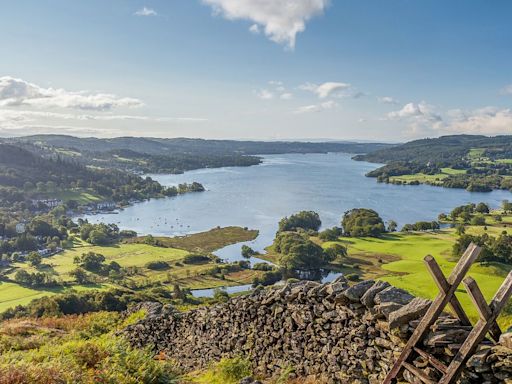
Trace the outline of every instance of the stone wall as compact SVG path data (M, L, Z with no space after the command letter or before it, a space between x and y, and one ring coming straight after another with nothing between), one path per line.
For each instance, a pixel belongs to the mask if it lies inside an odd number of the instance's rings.
M124 333L135 347L149 346L175 360L186 370L196 370L222 358L243 355L252 362L255 373L264 377L277 376L284 368L293 367L296 375L302 377L313 377L327 383L380 383L431 302L415 297L384 282L365 281L349 287L346 280L340 278L328 285L311 282L301 282L268 289L257 289L249 295L232 299L225 303L181 313L157 303L147 304L148 317L127 328ZM470 360L461 380L465 383L495 383L508 381L512 373L512 350L509 345L488 345L484 343ZM424 349L433 354L440 360L448 363L469 330L459 326L458 321L446 315L437 322L429 336ZM427 365L420 357L413 362L436 382L438 373ZM405 373L403 378L411 383L416 380Z

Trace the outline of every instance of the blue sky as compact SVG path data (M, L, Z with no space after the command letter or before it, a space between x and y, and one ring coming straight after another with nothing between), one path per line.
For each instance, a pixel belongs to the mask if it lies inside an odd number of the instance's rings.
M512 134L512 22L512 2L505 0L444 0L147 0L72 1L64 0L0 1L0 50L0 136L23 135L35 133L61 133L85 136L139 136L274 139L355 139L395 141L457 133Z

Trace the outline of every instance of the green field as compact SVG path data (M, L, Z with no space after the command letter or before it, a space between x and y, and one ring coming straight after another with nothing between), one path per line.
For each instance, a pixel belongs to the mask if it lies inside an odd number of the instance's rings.
M99 290L106 289L113 286L109 284L89 285L87 286L75 285L71 288L47 289L32 289L23 287L15 283L0 281L0 312L12 307L19 305L27 305L31 300L53 295L74 291L93 290Z
M260 275L261 271L244 270L226 274L223 279L204 274L217 264L212 263L196 264L183 264L184 257L192 253L208 254L225 246L242 241L253 240L259 232L236 227L227 227L182 237L172 238L158 238L166 244L162 246L154 246L138 242L120 243L109 246L95 246L76 239L73 248L68 249L61 253L44 259L42 264L36 268L31 266L27 263L14 263L12 269L6 276L12 280L0 283L0 312L13 306L26 304L33 299L64 292L74 289L78 290L89 289L100 289L116 286L107 279L100 277L100 284L84 286L73 284L73 280L69 273L78 266L74 263L74 258L88 252L95 252L105 256L107 263L114 260L122 267L137 267L137 273L130 275L127 279L137 282L157 282L178 284L182 287L194 289L199 289L246 284L251 283L253 278ZM31 272L45 272L70 285L65 288L47 289L34 289L21 286L12 281L17 271L21 269ZM151 270L144 266L151 261L166 261L170 267L166 270Z
M450 168L441 168L441 172L433 175L429 175L421 173L412 174L408 175L394 176L390 177L390 182L400 182L405 183L418 182L422 184L431 184L435 185L440 183L440 181L451 175L462 174L466 173L466 170L461 170Z
M375 277L384 280L397 287L405 289L415 295L432 299L439 292L422 259L427 255L433 255L447 277L458 261L451 256L451 250L456 238L453 230L444 230L437 233L400 233L387 235L380 238L358 238L342 239L338 242L347 246L350 257L352 261L362 260L366 263L376 258L395 257L395 261L385 262L380 265L382 274L376 273L374 268L364 270L363 277ZM490 300L501 284L512 267L497 263L487 266L475 263L468 274L477 281L485 297ZM477 313L462 285L458 289L457 295L473 321L477 319ZM503 315L499 322L506 327L512 325L512 315ZM327 248L333 242L322 245Z
M58 199L66 202L70 200L76 200L80 205L84 205L105 200L104 198L98 195L93 193L88 190L80 189L78 190L66 190L58 191L43 193L38 193L38 197L44 199Z

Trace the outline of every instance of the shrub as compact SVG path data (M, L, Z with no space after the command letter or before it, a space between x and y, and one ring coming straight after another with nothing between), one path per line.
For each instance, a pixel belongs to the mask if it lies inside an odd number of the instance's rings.
M221 359L219 362L211 366L207 372L199 378L199 383L210 384L237 384L243 378L251 375L250 362L246 359L239 357L235 357L230 359L226 358Z
M163 261L151 261L147 263L146 263L145 267L152 270L165 270L170 268L169 264L167 262Z
M267 263L261 262L259 263L255 263L252 268L253 270L266 271L270 271L273 269L271 265Z
M183 263L188 264L202 264L210 262L210 258L207 256L195 254L190 254L186 256L185 256L183 260Z

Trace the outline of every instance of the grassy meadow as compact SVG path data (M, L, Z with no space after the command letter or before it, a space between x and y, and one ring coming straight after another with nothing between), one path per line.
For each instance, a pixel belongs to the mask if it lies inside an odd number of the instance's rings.
M73 243L73 247L53 256L44 258L41 265L34 267L25 262L14 263L13 268L6 274L10 281L0 281L0 312L14 306L28 304L31 300L50 295L67 292L71 290L102 289L117 286L106 278L96 284L79 285L75 283L70 273L78 266L74 262L74 258L88 252L94 252L104 255L107 263L114 261L124 268L132 267L137 269L135 273L126 278L136 283L167 283L171 282L185 288L199 289L238 285L251 283L254 277L259 275L261 271L244 270L226 274L223 279L218 277L204 274L217 264L213 263L191 264L183 263L185 257L191 253L210 254L214 251L228 245L243 241L253 240L259 232L236 227L226 228L216 228L210 231L176 238L159 238L164 246L147 245L143 243L143 237L129 242L123 242L107 246L97 246L75 239ZM22 286L13 281L16 272L21 269L31 272L45 272L67 284L63 287L48 289L35 289ZM151 261L163 261L168 263L169 268L165 270L154 270L146 268L146 264Z
M459 170L451 168L441 168L441 172L433 175L419 173L407 175L395 176L390 177L390 182L401 182L407 184L413 182L418 182L422 184L430 184L435 185L439 183L444 179L451 175L462 174L466 173L466 170Z
M363 278L376 278L386 281L395 286L406 290L417 296L433 299L437 294L438 290L423 261L426 255L433 255L447 277L459 261L452 256L452 249L457 237L454 229L444 229L436 232L415 232L409 233L399 232L385 235L379 238L366 237L360 238L341 238L336 242L326 242L321 245L326 248L335 243L346 245L349 256L339 268L347 274L356 272ZM490 263L482 264L475 262L467 275L473 277L477 282L487 300L491 299L505 278L512 266L499 263ZM512 215L503 216L503 223L497 223L492 219L492 215L486 215L487 229L482 226L467 226L466 234L481 234L485 231L491 235L497 236L512 223ZM478 315L461 283L457 292L458 297L472 320L476 320ZM507 327L512 326L512 313L505 313L500 319L500 324Z

